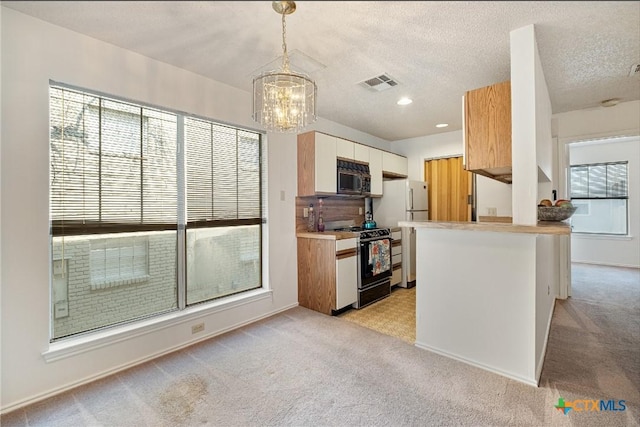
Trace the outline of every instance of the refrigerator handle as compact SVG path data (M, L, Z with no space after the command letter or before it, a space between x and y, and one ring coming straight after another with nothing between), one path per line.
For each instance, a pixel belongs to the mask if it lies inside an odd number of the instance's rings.
M410 201L410 208L412 211L414 207L413 202L413 188L412 188L409 190L410 194L409 193Z

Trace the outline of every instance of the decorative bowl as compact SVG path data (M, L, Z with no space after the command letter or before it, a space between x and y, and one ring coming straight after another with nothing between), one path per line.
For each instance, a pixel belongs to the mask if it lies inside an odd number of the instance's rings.
M538 206L538 221L563 221L569 218L574 214L578 207L572 206L562 206L556 207Z

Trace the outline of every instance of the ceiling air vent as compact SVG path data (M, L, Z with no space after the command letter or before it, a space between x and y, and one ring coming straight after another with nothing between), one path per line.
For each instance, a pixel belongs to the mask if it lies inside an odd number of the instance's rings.
M368 79L360 83L363 86L369 89L376 91L382 91L393 87L398 85L398 82L396 81L390 76L386 74L383 74L378 76Z
M629 75L630 77L639 76L640 76L640 64L635 64L633 65L632 66Z

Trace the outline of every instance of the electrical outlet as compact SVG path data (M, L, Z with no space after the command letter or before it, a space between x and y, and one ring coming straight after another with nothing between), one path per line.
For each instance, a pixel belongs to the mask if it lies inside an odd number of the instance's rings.
M497 216L497 208L493 207L489 207L488 210L488 216Z
M309 214L309 210L306 206L304 209L303 207L303 216L304 218L308 218Z
M362 215L363 213L363 208L361 207L359 207L359 215Z
M285 192L286 191L282 190L280 192L280 199L281 201L285 201Z
M194 334L204 331L205 326L204 323L198 323L200 324L192 325L191 330L193 335Z

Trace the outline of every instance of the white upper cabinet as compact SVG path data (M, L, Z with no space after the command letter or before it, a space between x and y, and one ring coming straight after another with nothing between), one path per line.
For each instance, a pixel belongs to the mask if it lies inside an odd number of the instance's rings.
M337 186L336 137L316 132L308 132L303 134L298 135L298 196L328 195L332 195L336 194Z
M384 175L391 177L402 178L406 178L408 175L408 161L406 157L402 156L392 153L384 151L382 157L382 167Z
M342 158L352 160L354 159L354 147L355 143L351 141L336 137L336 156Z
M382 167L383 159L383 151L373 148L369 148L369 166L371 178L371 196L383 196L383 172Z
M325 134L316 133L315 150L315 187L316 193L335 193L337 190L337 177L336 172L337 168L336 157L336 138Z
M356 143L354 147L354 160L357 161L369 164L369 169L371 177L371 190L370 192L371 196L382 196L383 187L382 182L383 182L382 165L382 150L381 150L361 144Z
M354 160L357 161L365 163L369 163L370 155L370 147L369 147L365 145L356 143L355 145L354 143Z
M298 196L336 195L337 189L337 159L341 158L369 164L371 179L371 196L380 197L383 193L383 176L398 178L407 176L407 158L362 144L314 131L298 134Z

